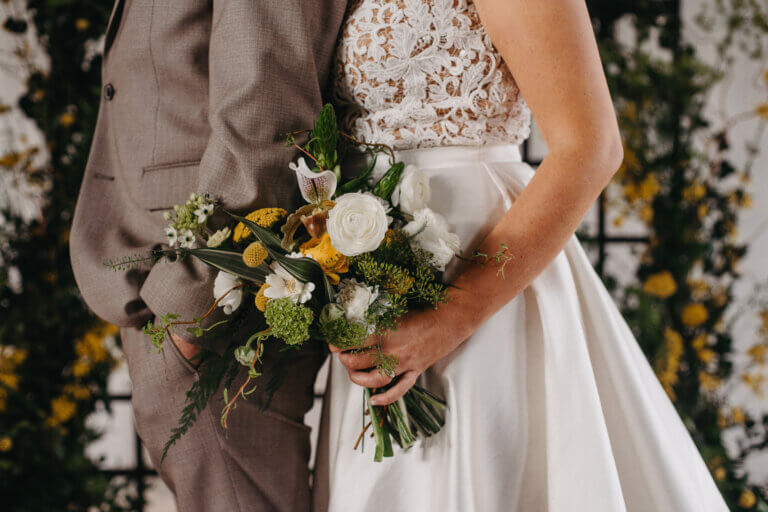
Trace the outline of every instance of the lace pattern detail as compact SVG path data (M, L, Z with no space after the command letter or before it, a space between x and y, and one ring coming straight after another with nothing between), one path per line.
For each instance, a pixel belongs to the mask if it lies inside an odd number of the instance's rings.
M350 5L337 49L334 81L335 99L340 108L342 127L360 139L388 144L397 149L451 145L474 145L504 143L519 144L530 135L530 112L513 78L482 26L475 6L466 0L357 0Z

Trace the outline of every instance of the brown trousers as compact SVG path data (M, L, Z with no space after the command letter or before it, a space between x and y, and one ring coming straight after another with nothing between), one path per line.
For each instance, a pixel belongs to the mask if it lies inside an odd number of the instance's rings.
M188 389L199 376L197 371L180 353L173 343L167 342L161 354L155 353L148 337L135 328L124 328L121 333L133 388L132 400L136 429L161 477L175 495L180 512L269 511L301 512L310 510L310 489L309 484L310 428L303 424L304 414L312 407L314 378L326 354L320 350L300 352L287 366L284 383L275 395L268 410L262 410L266 396L263 390L269 377L269 360L256 392L246 401L241 401L229 417L227 430L222 427L220 417L223 401L221 392L213 397L194 425L170 450L164 462L160 464L163 447L178 422ZM244 370L234 383L238 387L246 376Z

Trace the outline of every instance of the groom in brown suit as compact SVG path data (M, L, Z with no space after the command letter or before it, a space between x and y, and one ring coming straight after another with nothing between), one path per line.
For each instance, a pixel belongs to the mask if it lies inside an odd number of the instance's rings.
M310 126L321 106L346 0L116 0L105 38L102 103L71 231L71 262L84 299L99 317L119 326L133 384L133 405L137 429L163 479L175 494L181 511L300 511L309 509L309 431L302 418L313 402L313 380L325 354L309 351L290 365L285 381L268 410L262 412L263 395L243 403L231 414L228 431L219 425L220 408L212 404L201 414L193 428L170 450L162 466L159 462L163 447L178 419L186 391L198 376L197 370L185 357L200 350L186 332L165 345L164 357L151 353L149 339L136 329L154 317L173 312L188 320L202 315L212 303L213 270L197 262L161 263L150 269L116 273L104 267L104 260L146 251L165 243L163 213L195 192L213 194L231 210L242 212L265 206L295 207L296 192L295 175L286 168L294 154L279 141L279 134Z

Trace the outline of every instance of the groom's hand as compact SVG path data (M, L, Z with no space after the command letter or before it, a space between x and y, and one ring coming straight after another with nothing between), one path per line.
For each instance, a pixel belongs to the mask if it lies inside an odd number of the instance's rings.
M387 331L379 337L373 336L366 341L367 350L363 351L359 349L339 353L339 360L347 368L350 379L358 385L369 388L380 388L396 381L390 389L371 398L372 405L387 405L399 399L414 385L418 377L429 367L452 351L472 334L475 329L469 321L451 308L449 302L436 310L413 312L406 315L395 330ZM382 352L397 359L397 367L393 375L385 375L375 368L378 351L376 345L380 339ZM332 353L341 351L331 346Z
M197 357L203 349L200 346L187 342L183 340L174 334L171 334L171 338L181 354L189 363L196 367L199 363L199 358Z

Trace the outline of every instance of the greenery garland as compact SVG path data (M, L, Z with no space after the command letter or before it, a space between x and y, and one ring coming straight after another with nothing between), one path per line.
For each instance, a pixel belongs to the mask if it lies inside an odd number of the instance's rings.
M733 287L739 276L737 264L747 247L738 240L736 227L740 211L752 205L747 189L751 168L768 114L768 103L757 104L753 111L740 114L718 126L712 126L703 113L713 87L732 73L733 55L740 54L762 62L768 33L768 12L756 2L716 0L697 19L706 31L719 27L724 35L717 45L719 69L705 63L682 33L681 2L617 2L613 0L590 2L597 24L599 44L619 117L625 148L625 159L609 191L609 209L619 212L613 223L620 226L628 214L638 217L647 227L650 241L640 256L636 282L619 288L617 278L606 279L622 302L624 314L656 373L689 429L732 510L768 510L766 486L749 483L745 462L750 455L766 447L767 416L752 419L741 407L730 407L723 386L734 376L732 325L725 320L733 299ZM737 122L762 118L754 140L748 141L748 161L739 167L729 159L730 132ZM748 351L754 365L737 376L757 394L763 393L764 370L768 345L765 337ZM742 428L751 440L735 455L727 451L723 443L723 431L733 428ZM620 44L616 26L628 20L634 30L634 41ZM768 94L768 69L762 78ZM763 329L768 333L768 314Z

